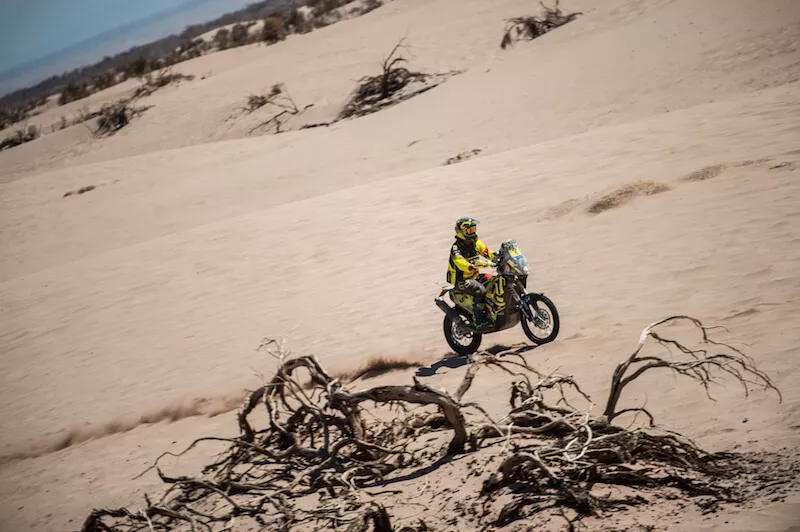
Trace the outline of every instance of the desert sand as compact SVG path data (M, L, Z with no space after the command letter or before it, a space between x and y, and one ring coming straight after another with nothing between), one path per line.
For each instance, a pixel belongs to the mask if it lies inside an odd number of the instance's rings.
M604 398L613 367L630 352L646 324L672 314L688 314L728 329L722 337L745 349L783 392L782 404L770 393L755 391L746 399L735 382L715 388L713 403L696 383L656 372L634 386L626 401L647 404L660 423L713 450L766 450L796 454L800 446L800 97L800 4L794 0L570 0L561 6L584 15L537 40L499 49L505 18L535 12L538 5L520 0L395 0L375 11L271 46L254 45L210 54L175 67L197 77L149 96L151 109L112 137L96 140L81 124L0 153L0 456L0 530L76 531L91 508L142 503L142 494L162 489L155 473L131 480L165 450L179 451L200 435L234 435L237 427L231 409L274 368L274 361L255 350L263 337L285 338L295 354L315 354L326 367L344 371L375 355L405 356L432 366L420 380L451 391L464 375L464 364L438 362L450 354L441 332L442 314L432 303L443 282L454 220L474 215L483 241L495 248L505 238L516 238L533 266L530 284L556 301L563 321L559 339L525 355L534 367L573 375L593 397ZM377 72L381 59L404 37L412 67L427 73L461 71L431 91L371 115L302 131L301 124L333 120L361 76ZM727 507L713 516L691 511L669 518L636 514L612 529L650 523L672 530L789 530L800 526L800 491L748 508ZM282 134L247 134L266 115L237 116L248 95L265 90L282 82L300 105L314 104ZM593 215L588 208L599 197L640 179L663 183L670 189ZM124 84L33 118L44 127L134 89ZM477 401L500 405L508 402L502 375L486 371L470 393ZM208 461L212 447L164 465L191 472ZM483 347L527 341L520 328L485 337ZM408 383L417 370L403 370L370 379L368 383ZM482 150L468 161L444 166L445 159L470 150ZM45 453L70 435L78 435L75 445ZM63 195L90 184L97 188L82 195Z

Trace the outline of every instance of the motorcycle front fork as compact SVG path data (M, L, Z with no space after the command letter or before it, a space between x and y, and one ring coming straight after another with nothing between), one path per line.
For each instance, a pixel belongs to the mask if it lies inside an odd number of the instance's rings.
M526 319L531 322L538 318L538 314L534 308L531 308L524 296L528 295L526 288L519 283L518 282L516 287L512 291L512 298Z

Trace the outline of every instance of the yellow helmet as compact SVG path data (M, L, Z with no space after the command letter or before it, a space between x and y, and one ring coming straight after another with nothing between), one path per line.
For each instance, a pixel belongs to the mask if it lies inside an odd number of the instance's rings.
M465 217L457 220L455 227L455 232L456 238L464 240L473 241L477 241L477 227L478 221L469 217Z

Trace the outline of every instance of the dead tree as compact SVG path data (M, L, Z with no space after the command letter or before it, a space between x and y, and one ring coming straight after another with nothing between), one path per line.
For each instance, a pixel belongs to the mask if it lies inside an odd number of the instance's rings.
M647 371L656 368L664 368L699 382L711 399L709 385L716 382L718 374L726 374L734 378L743 386L746 396L749 392L749 386L754 385L775 391L781 400L780 394L767 375L756 367L754 361L738 349L728 344L711 340L708 335L709 329L698 320L692 317L679 315L670 317L654 323L644 329L636 348L629 358L618 365L613 373L609 395L603 415L609 423L619 415L630 412L641 412L648 416L652 423L654 419L651 413L643 408L629 408L617 411L617 405L624 388ZM682 321L689 322L701 335L700 347L690 348L674 340L662 337L654 328ZM641 351L650 337L660 345L677 349L685 358L679 360L669 361L654 355L641 356Z
M752 360L739 350L709 337L710 329L696 319L686 316L673 316L654 323L644 329L635 350L614 372L603 416L594 417L567 404L548 405L544 398L547 387L554 383L572 383L563 376L551 376L532 386L525 381L512 385L511 412L504 420L482 426L483 435L499 437L520 434L536 438L535 451L515 451L503 461L498 472L484 482L483 493L489 496L511 485L520 493L520 484L530 486L529 491L516 496L499 511L494 524L501 526L526 516L559 507L572 509L577 519L619 507L641 504L646 501L639 496L600 499L591 492L595 484L622 485L639 489L677 489L687 497L706 496L716 503L735 500L731 487L734 476L753 472L745 458L728 453L707 453L686 437L656 429L654 415L643 408L616 409L625 387L650 369L667 368L678 374L698 381L706 388L721 375L731 376L744 387L746 396L753 385L779 392L767 375L756 367ZM700 347L692 348L655 330L660 326L687 321L701 335ZM660 357L641 354L648 337L660 345L673 347L686 357L682 360L668 361ZM649 417L649 427L623 428L610 423L618 416L630 412L642 412Z
M731 376L746 388L754 384L778 392L770 380L739 350L710 338L708 328L689 316L674 316L646 327L635 350L614 372L604 415L592 416L592 401L570 375L546 374L532 367L513 348L499 355L477 354L454 395L417 382L407 386L381 386L357 392L349 391L312 356L289 358L280 343L267 339L261 346L278 361L275 375L247 397L238 415L240 435L234 438L203 438L191 444L180 456L203 441L226 442L229 448L196 477L170 476L159 470L159 458L152 467L169 488L157 502L146 497L144 509L96 509L85 519L82 532L152 530L224 530L234 517L246 527L290 531L312 522L332 530L391 532L391 499L363 490L388 480L401 481L409 467L432 467L431 461L472 450L500 457L500 467L485 474L480 493L463 494L463 498L482 497L481 529L503 525L544 512L565 518L571 527L583 517L647 502L641 492L669 491L671 498L703 497L711 505L747 499L738 486L763 482L758 464L745 455L706 452L684 436L656 428L650 411L650 426L616 426L614 418L637 409L616 410L626 385L653 368L661 367L708 385L721 375ZM479 403L464 401L481 368L496 368L512 378L508 411L501 419L493 419ZM657 331L661 325L689 323L701 335L700 347L692 348ZM678 350L685 358L673 361L642 353L646 340ZM597 495L596 485L626 486L631 491L624 496ZM370 416L363 406L368 403L395 411L395 416ZM419 442L420 434L435 435L438 446ZM297 502L310 495L320 500L312 507ZM401 530L428 530L428 524L401 527ZM256 412L262 412L262 423L254 421ZM574 405L578 400L587 404L582 409Z
M414 386L385 386L350 395L338 389L331 397L331 405L342 404L353 406L368 400L378 403L402 402L418 404L433 404L440 408L449 425L454 431L454 436L448 447L448 454L456 454L464 452L465 444L467 440L467 434L464 417L457 403L445 393L424 385L415 380Z
M309 518L347 522L350 530L367 530L368 522L378 531L392 531L390 519L385 507L377 502L358 498L353 495L364 482L380 479L397 468L408 444L394 427L368 424L362 416L360 405L366 401L382 404L406 403L437 406L455 434L445 452L462 453L468 437L465 420L457 403L444 392L416 383L412 386L386 386L355 393L344 391L339 381L330 377L313 355L286 360L277 342L267 341L265 346L280 362L274 378L249 395L238 415L241 437L230 440L232 446L222 459L206 467L205 473L214 473L211 478L170 477L158 470L161 480L172 486L169 496L137 513L126 509L112 510L104 509L93 512L84 525L84 531L103 530L107 519L118 519L134 523L149 519L154 527L186 523L209 526L221 520L205 514L194 502L216 499L225 504L231 515L250 517L256 521L267 510L274 516L273 524L290 523ZM288 501L312 493L318 489L328 490L333 499L345 498L352 514L343 519L339 502L310 511L293 510ZM258 406L264 406L269 422L268 429L255 429L249 419ZM301 370L306 373L311 382L301 386L295 375Z

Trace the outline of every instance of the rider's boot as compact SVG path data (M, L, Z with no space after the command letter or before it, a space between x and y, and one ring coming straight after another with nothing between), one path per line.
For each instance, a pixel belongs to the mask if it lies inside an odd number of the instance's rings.
M475 317L475 327L477 331L483 331L491 328L491 322L487 318L485 309L479 304L475 304L473 307L473 313Z

